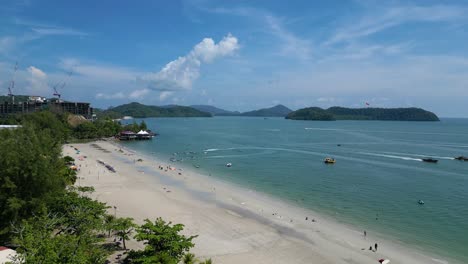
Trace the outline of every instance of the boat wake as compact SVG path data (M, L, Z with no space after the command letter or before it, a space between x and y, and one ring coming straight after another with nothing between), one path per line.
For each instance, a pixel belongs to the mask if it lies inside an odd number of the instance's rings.
M415 158L403 156L390 155L384 154L373 153L365 152L358 152L356 153L366 155L373 156L382 157L398 159L406 160L417 161L423 161L423 160L419 158Z
M433 155L414 154L408 153L389 152L382 152L385 153L392 154L403 155L407 155L419 157L431 157L439 159L453 160L455 158L453 157L449 157Z

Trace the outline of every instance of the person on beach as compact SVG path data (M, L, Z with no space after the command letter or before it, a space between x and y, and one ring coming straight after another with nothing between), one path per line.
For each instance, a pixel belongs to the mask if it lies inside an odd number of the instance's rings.
M367 234L365 230L364 231L364 236L365 238Z
M378 245L376 242L374 246L375 247L375 251L377 251Z

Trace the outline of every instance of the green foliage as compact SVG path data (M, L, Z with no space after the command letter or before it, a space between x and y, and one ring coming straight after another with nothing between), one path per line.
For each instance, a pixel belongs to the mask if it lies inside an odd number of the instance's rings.
M10 223L15 223L23 219L30 217L34 214L39 214L45 210L47 200L51 197L63 193L66 185L72 181L69 173L63 161L60 157L61 153L61 146L58 139L62 136L53 135L52 131L48 127L38 130L36 125L30 123L26 123L23 128L12 130L0 130L0 173L0 216L0 243L7 239L10 229ZM54 122L52 119L50 123Z
M286 116L286 119L305 120L382 120L405 121L439 121L439 118L434 113L418 108L355 108L333 107L329 108L326 110L316 107L311 107L309 108L305 108L292 112Z
M80 210L74 213L75 219L69 219L67 215L55 214L50 213L46 215L36 216L28 221L24 220L20 226L14 229L15 239L12 241L18 246L17 250L19 255L13 263L74 263L104 263L108 253L101 246L102 239L96 236L95 229L91 226L86 229L81 229L80 232L68 232L68 230L75 230L76 225L84 227L84 225L78 223L79 219L86 219L86 211Z
M303 120L319 120L328 121L335 120L332 114L328 113L327 111L317 107L309 107L311 108L306 108L302 109L289 113L286 117L286 119Z
M73 137L80 139L93 139L103 137L109 137L114 136L119 133L122 128L119 122L111 121L113 120L97 120L93 122L85 122L77 126L73 131Z
M115 113L120 114L120 118L123 116L130 116L138 118L153 117L211 117L210 113L203 112L190 107L180 106L161 107L155 106L150 106L137 103L133 102L128 104L121 105L108 110L103 111L100 115L105 116L115 115Z
M292 112L292 110L288 108L283 105L277 105L275 106L270 108L266 108L242 113L241 116L252 116L271 117L284 117L288 115L288 114Z
M194 245L192 241L196 236L185 237L179 233L183 230L183 225L179 224L171 225L171 222L167 223L159 217L153 222L147 219L145 220L145 224L137 228L135 238L138 241L143 241L146 245L145 249L141 251L131 251L126 259L131 263L178 263L184 256Z
M434 113L418 108L356 108L332 107L326 110L334 115L336 119L347 120L358 120L362 119L369 120L384 120L407 121L439 121L439 119Z
M131 131L136 133L140 131L141 130L147 130L147 126L145 122L143 121L139 122L141 123L139 124L134 121L133 122L133 123L123 126L122 130L127 131Z
M121 239L122 239L123 249L126 250L126 241L131 237L129 236L133 231L134 229L137 225L133 222L133 218L118 218L114 220L114 228L113 228L115 231L117 236Z

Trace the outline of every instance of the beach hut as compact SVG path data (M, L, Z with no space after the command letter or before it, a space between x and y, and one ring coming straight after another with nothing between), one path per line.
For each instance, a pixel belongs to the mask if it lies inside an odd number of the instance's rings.
M137 135L137 134L131 131L122 131L121 133L120 131L119 138L121 140L129 140L136 139Z
M151 137L150 133L149 133L146 131L140 130L136 135L137 137L136 138L141 140L142 139L151 139Z

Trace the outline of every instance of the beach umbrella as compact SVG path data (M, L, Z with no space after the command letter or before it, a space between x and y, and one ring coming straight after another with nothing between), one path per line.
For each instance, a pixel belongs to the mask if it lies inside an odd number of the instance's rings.
M386 259L380 259L379 262L383 264L387 264L390 263L390 260Z

